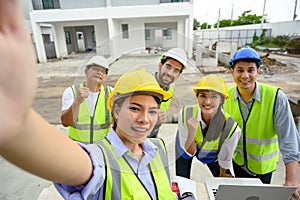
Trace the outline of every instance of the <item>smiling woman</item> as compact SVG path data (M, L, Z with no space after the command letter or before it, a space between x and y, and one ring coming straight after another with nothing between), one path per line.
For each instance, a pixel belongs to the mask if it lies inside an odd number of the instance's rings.
M230 115L225 112L222 107L225 101L229 97L226 85L223 79L215 75L209 75L201 78L198 84L193 90L198 100L198 104L191 106L184 106L179 114L178 125L178 130L176 138L176 153L178 158L176 161L176 175L183 176L190 179L190 171L193 157L196 157L201 163L206 164L214 177L234 177L230 171L231 164L234 150L240 136L240 129L237 124Z
M152 131L153 127L156 123L158 118L158 113L159 105L162 100L166 100L171 97L171 93L167 92L160 88L154 77L144 70L140 68L126 73L119 79L115 85L114 89L108 99L108 107L112 110L113 120L114 118L113 127L119 136L123 133L128 136L135 139L133 143L137 144L143 141L148 135Z
M161 101L170 98L171 94L161 89L153 76L144 70L139 68L128 72L120 77L107 100L107 106L111 110L113 118L113 125L111 130L108 135L104 140L97 143L100 146L94 145L90 145L86 147L94 164L93 176L81 193L82 197L86 195L83 191L91 189L97 193L87 194L92 196L96 195L108 199L146 198L153 199L176 199L171 189L166 152L163 142L159 139L147 139L148 134L151 132L158 119L158 111ZM55 184L59 191L67 196L73 195L74 187L65 187L65 185ZM116 177L121 177L122 183L114 182L119 179ZM102 167L106 164L106 168ZM94 157L98 159L93 160Z

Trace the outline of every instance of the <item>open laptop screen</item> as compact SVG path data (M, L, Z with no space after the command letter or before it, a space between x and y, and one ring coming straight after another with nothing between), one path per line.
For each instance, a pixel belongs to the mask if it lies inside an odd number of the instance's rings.
M230 178L212 177L208 177L210 178L206 178L205 182L206 184L207 192L210 200L215 200L216 195L218 190L219 185L261 185L263 184L260 179L256 178Z
M297 187L289 186L277 186L266 184L261 185L219 185L218 191L216 196L216 200L287 200L291 199L292 196Z

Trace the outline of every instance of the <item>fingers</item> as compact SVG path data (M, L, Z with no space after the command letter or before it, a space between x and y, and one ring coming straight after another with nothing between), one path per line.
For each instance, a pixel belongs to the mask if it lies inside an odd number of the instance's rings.
M84 88L79 88L79 95L83 97L84 98L86 98L87 97L89 93L89 89L86 87L82 87Z
M291 199L294 200L295 199L300 200L300 185L298 184L297 183L298 188L295 190ZM284 186L292 186L296 184L289 184L285 183Z
M298 185L298 188L293 194L294 199L300 200L300 189Z
M159 108L158 113L158 122L156 123L161 124L165 121L165 113L161 110Z
M89 93L89 89L85 87L81 88L79 88L78 93L77 97L76 95L77 102L81 103L85 100L84 99L88 97Z
M190 126L194 128L197 128L198 126L198 120L196 118L192 117L191 118L187 120L188 127L189 126Z
M24 35L25 26L24 21L22 14L22 12L20 8L18 0L8 0L10 1L4 0L0 0L0 34L4 34L4 35L8 34L23 38L23 36L28 37Z

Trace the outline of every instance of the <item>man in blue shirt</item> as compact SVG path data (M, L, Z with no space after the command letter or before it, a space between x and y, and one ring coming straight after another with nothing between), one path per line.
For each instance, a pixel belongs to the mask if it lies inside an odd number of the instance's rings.
M286 179L284 185L289 186L298 186L298 190L295 191L294 196L299 198L300 187L298 185L298 163L300 156L300 139L292 115L287 96L278 88L256 82L260 69L259 67L262 62L256 51L249 47L244 47L237 51L231 59L229 63L232 76L236 85L229 89L229 93L230 99L225 102L224 108L238 123L242 130L241 137L234 155L233 162L233 168L236 177L253 177L260 178L263 183L270 183L273 171L275 172L280 150L286 167Z

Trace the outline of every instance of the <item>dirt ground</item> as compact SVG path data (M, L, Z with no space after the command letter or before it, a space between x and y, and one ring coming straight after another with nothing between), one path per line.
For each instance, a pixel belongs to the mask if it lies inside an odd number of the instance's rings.
M78 66L83 66L86 58L85 54L77 55L64 60L53 60L44 64L38 64L38 76L39 84L33 106L35 110L48 120L48 122L55 125L60 124L61 104L61 97L65 88L73 84L80 79L82 79L82 73L78 70ZM290 99L296 102L300 97L300 58L296 57L281 56L272 54L268 57L278 62L271 65L259 75L258 81L280 87L287 95ZM183 73L176 82L176 95L171 105L171 108L168 112L168 117L167 121L173 121L174 114L177 114L183 104L192 104L196 102L195 98L192 94L192 86L196 85L202 75L199 70L196 74L195 72ZM106 84L112 86L120 75L121 74L109 74ZM228 85L229 86L233 84L231 76L228 72L220 74ZM143 57L138 56L137 58L128 58L138 63L139 58L141 63L145 62ZM160 59L155 57L150 59Z

